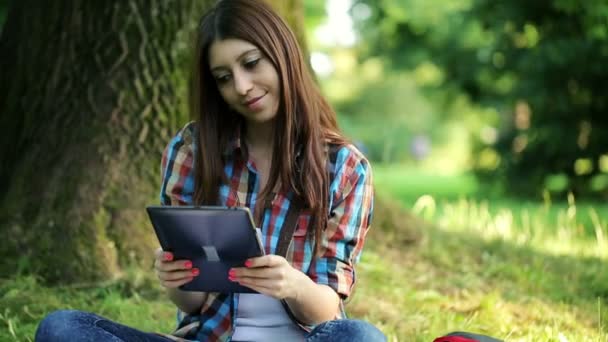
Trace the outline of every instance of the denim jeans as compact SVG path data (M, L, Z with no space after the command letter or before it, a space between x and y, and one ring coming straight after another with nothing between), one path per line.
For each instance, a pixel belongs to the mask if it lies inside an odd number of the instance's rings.
M124 341L167 342L172 340L165 337L151 333L147 333L109 320L94 314L75 310L60 310L47 315L40 323L36 332L35 341L40 342L71 341ZM315 329L307 335L306 342L330 341L334 342L365 342L386 341L386 337L374 326L364 321L344 319L325 322L315 327Z

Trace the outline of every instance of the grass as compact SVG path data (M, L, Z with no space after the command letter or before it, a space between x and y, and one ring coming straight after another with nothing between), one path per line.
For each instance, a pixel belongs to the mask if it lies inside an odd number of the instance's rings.
M359 293L363 297L352 300L355 312L380 321L392 339L407 341L431 341L440 334L454 330L476 331L512 341L608 341L608 273L605 268L608 257L608 206L604 203L577 203L573 197L562 203L548 200L535 202L504 198L482 199L473 178L466 175L447 176L423 174L406 170L375 167L376 186L379 192L392 195L419 217L434 223L425 226L422 240L417 244L386 247L387 241L382 241L381 232L370 236L370 242L361 266L368 282ZM364 303L382 302L381 307L371 309Z
M163 290L148 276L140 270L131 270L126 278L119 281L102 284L86 284L69 287L48 287L40 284L34 276L23 275L12 279L4 279L0 281L0 341L32 341L39 321L49 312L60 309L76 309L90 311L146 331L167 332L172 330L175 324L175 308L163 294Z
M608 341L608 275L606 264L608 257L608 206L602 203L577 203L572 197L569 202L522 202L512 199L484 199L477 194L477 186L470 176L430 176L379 167L374 169L378 193L397 198L401 205L416 214L417 218L405 211L397 214L396 218L415 222L406 228L420 230L418 241L399 237L412 236L411 232L378 227L371 230L358 270L359 283L355 294L346 307L352 316L369 320L383 330L391 341L429 341L450 331L463 330L487 334L510 341ZM170 331L175 323L174 309L154 280L141 270L131 270L124 279L106 284L78 285L70 287L44 287L30 274L0 281L0 341L9 340L32 341L37 323L49 311L62 308L73 308L91 311L146 331Z

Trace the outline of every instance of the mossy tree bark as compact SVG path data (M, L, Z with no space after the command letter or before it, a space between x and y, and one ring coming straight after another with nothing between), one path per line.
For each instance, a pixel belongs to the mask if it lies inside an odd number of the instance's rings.
M158 244L144 212L145 205L158 202L160 154L169 139L188 119L186 104L186 85L192 33L201 14L214 0L175 0L171 1L125 0L75 2L67 0L58 0L46 3L30 0L12 1L0 41L0 124L3 132L0 136L0 233L4 240L0 246L0 273L9 276L19 272L32 272L49 282L89 281L116 277L127 264L150 266L153 248ZM301 38L303 38L301 0L273 0L272 4L290 20Z

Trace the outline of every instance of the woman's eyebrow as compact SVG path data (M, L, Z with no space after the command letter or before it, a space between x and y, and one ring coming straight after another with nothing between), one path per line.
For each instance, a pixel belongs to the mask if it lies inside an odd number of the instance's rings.
M243 58L243 56L244 56L252 52L257 52L260 50L256 48L252 48L241 53L236 59L237 61ZM220 66L213 67L211 70L212 72L217 71L228 68L220 64Z

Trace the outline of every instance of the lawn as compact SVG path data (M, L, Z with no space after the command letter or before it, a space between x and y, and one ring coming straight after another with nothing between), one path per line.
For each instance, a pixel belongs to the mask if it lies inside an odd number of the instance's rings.
M399 204L390 208L396 220L408 223L395 228L375 227L369 232L367 245L358 268L358 287L347 308L352 317L367 319L381 328L392 341L428 341L449 331L462 330L484 333L510 341L608 341L608 273L605 268L608 257L608 208L606 204L578 203L573 198L569 203L527 202L510 199L483 199L473 178L469 176L435 176L377 166L375 176L378 195ZM0 341L10 340L31 341L38 321L49 311L60 308L74 308L92 311L146 331L169 331L174 323L174 309L152 277L140 270L130 270L123 279L105 284L81 284L70 287L44 287L33 276L24 274L0 281Z
M473 176L467 175L436 175L398 168L375 167L375 177L378 193L390 196L420 218L426 219L431 225L420 224L423 233L419 242L408 245L396 244L382 240L381 233L370 234L368 249L361 267L369 284L361 287L360 297L352 301L356 311L372 319L380 319L389 335L404 341L431 341L433 337L446 331L461 330L481 332L511 341L608 341L608 273L605 268L608 257L608 203L579 203L572 197L563 202L547 199L536 202L513 198L484 198ZM380 302L381 307L370 309L363 303Z

